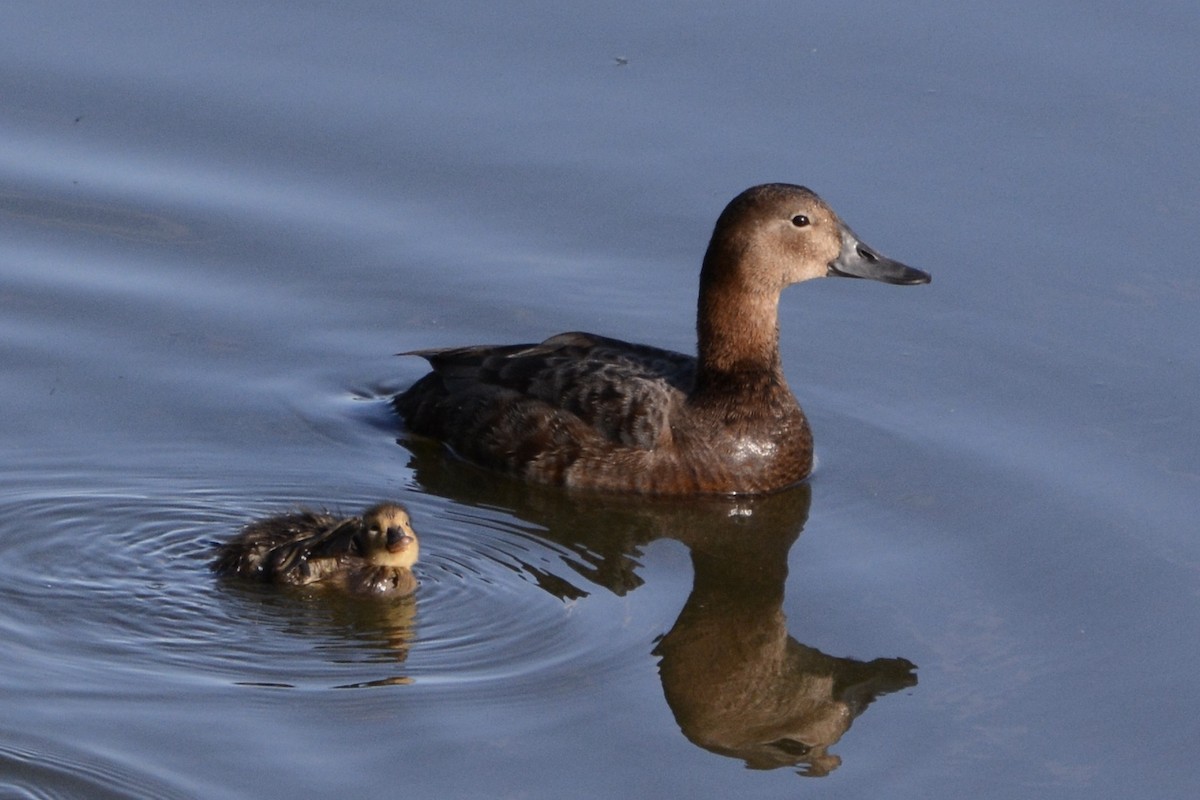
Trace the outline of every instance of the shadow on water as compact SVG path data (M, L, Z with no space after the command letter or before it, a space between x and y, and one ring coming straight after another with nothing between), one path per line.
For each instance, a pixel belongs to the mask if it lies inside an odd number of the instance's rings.
M916 685L915 665L903 658L878 658L867 662L827 655L790 637L783 608L788 570L788 553L805 526L812 497L808 484L767 497L634 498L531 486L453 459L436 442L403 440L418 484L427 492L467 505L503 509L544 530L540 534L568 553L562 560L578 578L622 596L643 584L639 571L642 547L657 539L674 539L689 548L694 571L693 588L676 622L655 646L664 695L683 734L693 743L712 752L740 759L751 769L797 767L803 776L823 776L840 766L841 758L828 751L877 697ZM587 585L528 564L521 566L542 589L564 600L588 595Z

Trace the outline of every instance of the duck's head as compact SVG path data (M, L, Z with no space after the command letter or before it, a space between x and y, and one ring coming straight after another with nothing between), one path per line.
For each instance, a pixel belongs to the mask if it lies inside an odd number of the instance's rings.
M883 256L860 240L854 233L818 195L803 186L776 183L751 187L733 199L718 218L705 262L704 278L713 283L731 279L775 293L788 285L810 279L833 276L867 278L895 284L922 284L931 281L929 274Z
M385 502L369 508L363 515L361 531L359 535L360 548L365 559L378 566L409 568L418 560L419 544L406 509L397 503Z

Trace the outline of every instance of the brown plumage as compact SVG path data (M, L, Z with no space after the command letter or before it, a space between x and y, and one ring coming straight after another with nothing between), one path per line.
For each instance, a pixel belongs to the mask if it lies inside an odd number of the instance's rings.
M305 510L260 520L247 525L240 534L220 546L212 569L221 574L234 575L282 585L322 587L355 594L395 597L411 595L418 585L410 569L418 558L419 546L406 509L397 503L381 503L366 510L361 517L338 518L327 514Z
M814 192L791 184L769 184L748 189L730 202L718 219L702 266L698 307L698 357L578 332L559 334L541 343L411 351L427 359L434 370L392 401L412 432L441 440L464 458L541 483L653 494L758 493L774 491L806 478L812 467L812 436L806 419L785 381L779 356L778 303L782 290L790 284L826 276L862 277L898 284L929 283L930 275L883 257L863 243Z

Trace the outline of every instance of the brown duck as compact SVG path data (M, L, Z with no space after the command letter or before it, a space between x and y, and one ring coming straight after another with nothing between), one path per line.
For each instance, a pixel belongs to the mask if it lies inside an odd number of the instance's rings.
M868 278L894 284L928 284L930 275L882 256L861 241L813 191L791 184L768 184L750 188L732 200L718 219L702 265L698 295L698 357L579 332L563 333L537 344L469 347L411 351L429 361L433 371L393 399L394 407L412 432L437 439L468 460L540 483L651 494L764 493L785 487L808 477L814 460L810 426L784 378L779 351L778 302L783 288L805 280L830 276Z
M400 597L414 594L418 582L410 570L418 558L419 544L406 509L397 503L381 503L366 510L361 517L340 518L307 510L271 517L247 525L240 534L218 548L218 556L211 566L214 571L283 585L323 587L355 594Z

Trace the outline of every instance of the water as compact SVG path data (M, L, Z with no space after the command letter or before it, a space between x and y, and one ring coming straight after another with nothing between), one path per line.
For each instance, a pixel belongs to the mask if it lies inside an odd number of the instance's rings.
M1188 261L1198 215L1196 11L1177 2L1129 14L1118 4L933 5L793 4L483 8L467 3L420 11L369 2L321 6L41 3L0 7L0 365L0 638L0 795L19 797L264 797L381 794L458 797L840 796L949 797L1183 797L1196 793L1198 567L1200 283ZM414 347L531 340L574 328L690 351L698 262L717 212L740 189L768 179L810 184L880 251L934 273L926 288L826 280L787 291L781 313L786 374L815 426L819 467L808 487L756 501L629 501L521 487L401 437L382 399L422 374L422 362L391 355ZM215 580L206 569L212 545L252 518L307 505L353 512L384 497L408 503L423 543L416 603L384 607Z

